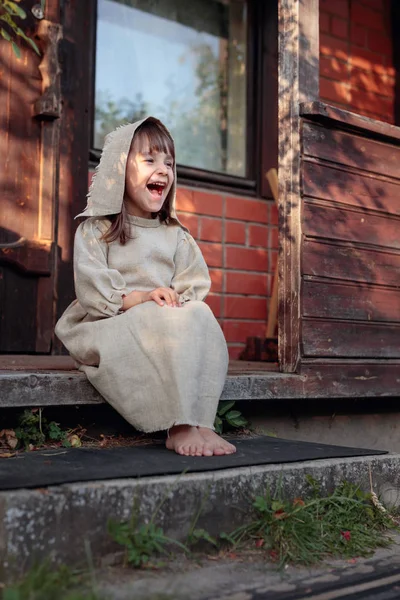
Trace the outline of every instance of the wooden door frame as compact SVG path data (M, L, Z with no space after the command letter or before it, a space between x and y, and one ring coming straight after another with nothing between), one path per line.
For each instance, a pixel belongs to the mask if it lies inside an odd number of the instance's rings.
M278 151L279 195L279 253L278 262L279 284L279 315L278 319L279 341L279 357L280 369L285 372L297 372L300 359L300 319L301 285L300 259L301 243L301 131L300 103L319 99L319 0L278 0L278 39L279 49L278 72Z

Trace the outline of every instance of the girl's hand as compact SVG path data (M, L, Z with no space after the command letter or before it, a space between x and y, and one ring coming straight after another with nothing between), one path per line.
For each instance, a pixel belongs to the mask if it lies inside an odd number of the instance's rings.
M165 304L170 307L177 307L181 306L178 295L174 289L168 288L160 287L155 289L150 292L144 292L145 297L147 295L143 301L144 302L150 300L154 301L161 306Z

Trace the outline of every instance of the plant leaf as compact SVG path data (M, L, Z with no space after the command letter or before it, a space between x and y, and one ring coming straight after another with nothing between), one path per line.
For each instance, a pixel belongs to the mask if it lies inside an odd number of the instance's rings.
M11 36L8 34L9 33L2 28L0 30L0 31L3 38L8 41L11 41Z
M235 405L235 401L231 401L223 402L224 401L220 402L218 409L218 415L221 416L222 416L228 411Z

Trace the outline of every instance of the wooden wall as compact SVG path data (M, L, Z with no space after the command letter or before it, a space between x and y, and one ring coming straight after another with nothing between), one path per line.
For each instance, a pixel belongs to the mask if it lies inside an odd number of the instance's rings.
M302 195L301 216L302 230L301 253L301 352L303 359L376 359L400 359L400 135L397 128L384 124L375 127L375 131L369 130L369 119L354 117L343 111L331 111L331 118L313 114L304 115L302 126Z

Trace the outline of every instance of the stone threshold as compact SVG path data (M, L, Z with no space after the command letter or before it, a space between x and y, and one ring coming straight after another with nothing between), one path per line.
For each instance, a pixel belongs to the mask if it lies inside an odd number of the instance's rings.
M147 522L157 509L157 522L171 538L184 542L196 514L201 511L196 527L205 529L212 535L233 530L244 522L252 508L252 502L257 495L264 495L267 488L273 491L279 486L283 495L294 498L302 495L307 488L306 475L310 475L320 483L322 492L329 492L344 480L358 485L369 492L371 476L375 491L386 505L394 501L393 492L399 490L400 454L331 459L247 467L159 477L130 478L65 484L46 488L0 491L0 580L27 569L33 562L48 558L74 566L83 565L86 559L84 541L89 544L96 563L119 550L107 533L108 519L128 520L135 505L139 520Z

